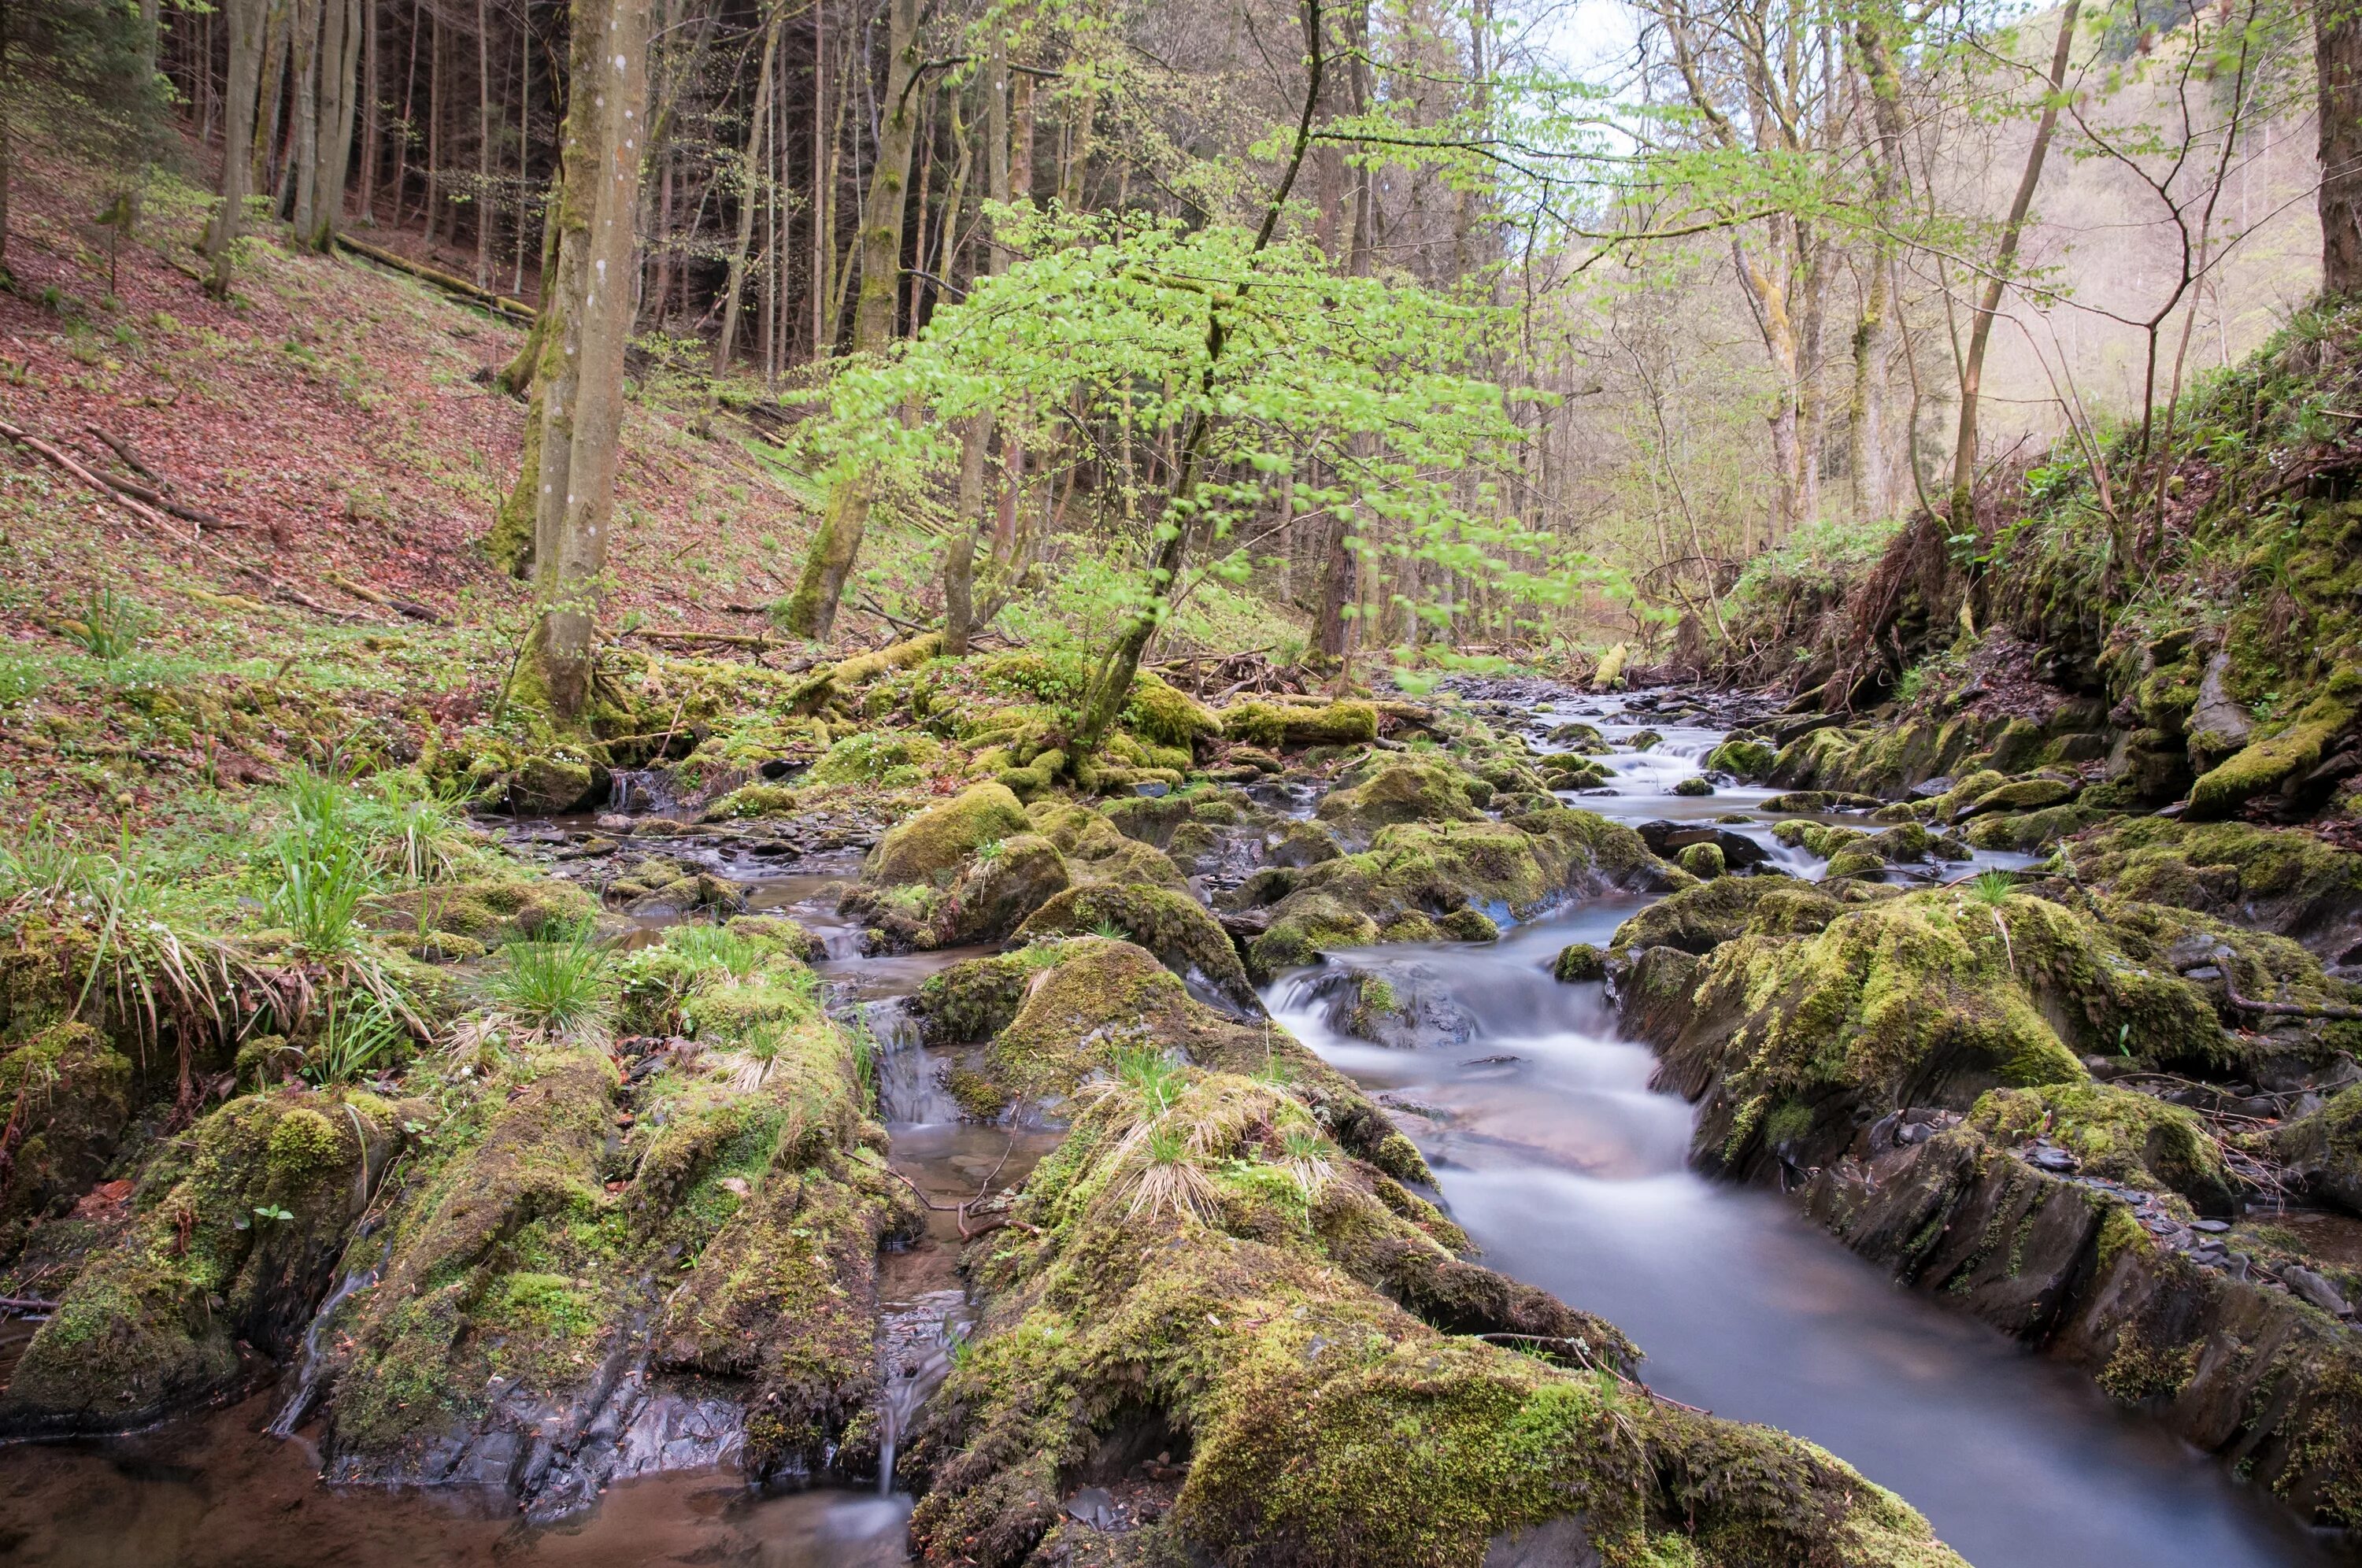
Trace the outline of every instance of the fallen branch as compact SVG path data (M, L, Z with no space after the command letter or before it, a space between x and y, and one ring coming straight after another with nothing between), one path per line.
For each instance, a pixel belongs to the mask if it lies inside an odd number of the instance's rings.
M439 626L449 624L444 617L425 606L385 593L348 579L342 574L332 570L325 574L327 581L353 597L390 609L414 619Z
M2339 1021L2362 1020L2362 1008L2332 1004L2307 1004L2256 1000L2243 996L2236 988L2226 969L2224 973L2224 990L2226 998L2235 1008L2268 1015Z
M772 638L761 634L677 632L661 632L639 628L621 635L655 642L695 646L713 645L764 649L787 646L787 639Z
M0 1297L0 1311L52 1312L58 1309L59 1305L57 1301L28 1297Z
M107 501L170 536L177 536L169 520L136 498L120 494L101 478L53 445L6 421L0 419L0 435L25 446L92 489Z
M492 311L530 326L535 317L535 308L521 302L494 293L443 271L356 240L340 232L334 237L338 248L421 280Z
M148 486L99 470L93 470L104 484L122 494L129 496L156 509L193 524L223 529L242 528L250 525L229 522L214 514L172 499Z
M129 468L151 482L160 486L167 482L161 475L142 460L127 443L95 425L87 425L89 433L108 447Z

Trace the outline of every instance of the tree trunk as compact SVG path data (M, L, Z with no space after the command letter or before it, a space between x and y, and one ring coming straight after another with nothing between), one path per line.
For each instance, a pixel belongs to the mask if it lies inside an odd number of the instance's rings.
M2318 94L2318 143L2321 174L2317 207L2323 235L2323 293L2333 297L2362 294L2362 0L2315 0L2314 11Z
M1896 499L1890 474L1885 427L1885 365L1892 339L1893 242L1882 235L1875 241L1856 338L1850 463L1856 516L1864 520L1889 514ZM1875 17L1866 14L1857 24L1855 40L1869 83L1872 123L1871 172L1874 205L1882 224L1892 220L1902 179L1904 129L1900 78L1890 43Z
M478 116L479 148L476 200L476 250L475 279L478 288L489 288L493 229L493 147L491 131L491 22L488 0L477 0L479 112Z
M544 337L542 436L535 535L543 618L536 637L540 679L554 715L569 723L582 719L590 697L592 613L606 555L624 408L624 361L633 315L631 290L648 92L648 0L574 0L568 102L562 145L563 181L557 277L544 289L545 305L563 312L558 325Z
M864 210L860 248L861 287L855 303L854 352L876 353L894 337L908 181L919 106L914 100L919 64L918 0L889 0L889 55L877 155ZM870 506L867 480L856 477L837 483L784 619L790 634L823 642L831 634L844 585L856 563Z
M316 194L324 12L330 0L294 0L290 40L290 83L292 100L290 167L281 173L282 187L292 182L292 201L284 209L299 237L308 232Z
M318 0L321 11L321 43L316 72L319 83L310 209L303 215L297 234L302 242L323 253L330 250L341 217L343 193L352 142L359 36L357 6L364 0Z
M2081 0L2068 0L2058 28L2045 103L2002 237L1990 278L1971 327L1970 347L1961 365L1960 403L1950 497L1950 516L1955 532L1965 530L1972 513L1981 371L1990 336L2060 113L2060 94L2069 65Z
M1180 525L1165 530L1146 576L1149 598L1119 634L1093 673L1073 742L1076 756L1093 757L1128 698L1148 641L1164 621L1178 584L1194 524L1191 513L1211 424L1210 407L1203 404L1193 414L1179 444L1175 478L1168 497L1168 510L1181 511ZM1248 255L1259 254L1269 244L1305 160L1325 70L1320 0L1301 0L1308 79L1290 156ZM1210 394L1228 337L1220 303L1209 307L1201 390ZM1236 294L1242 297L1248 285L1241 283Z
M268 8L258 91L256 132L251 147L251 169L248 189L259 193L274 189L274 160L279 143L284 96L291 0L272 0Z
M223 110L224 141L221 200L207 234L206 249L211 269L206 287L216 298L226 294L230 280L235 242L240 231L252 175L251 144L257 119L257 97L266 18L263 0L225 0L222 7L227 34L226 96Z
M712 370L716 379L723 373L735 351L742 311L742 295L754 228L757 193L764 184L765 140L770 118L774 56L783 17L780 7L769 5L764 25L763 51L753 110L749 119L746 149L742 165L737 232L725 282L725 301L722 328L714 348ZM718 399L718 383L712 395Z
M359 0L362 6L363 57L360 91L361 138L357 201L360 226L374 227L376 190L381 146L381 69L380 0Z

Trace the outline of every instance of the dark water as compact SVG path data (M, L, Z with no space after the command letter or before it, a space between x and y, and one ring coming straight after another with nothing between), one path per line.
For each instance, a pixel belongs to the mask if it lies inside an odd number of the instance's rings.
M1345 957L1395 972L1463 1010L1467 1045L1396 1053L1332 1037L1285 979L1270 998L1284 1022L1389 1101L1437 1165L1445 1197L1493 1264L1612 1319L1650 1353L1644 1374L1662 1392L1729 1416L1774 1423L1817 1441L1912 1502L1979 1568L2235 1568L2329 1561L2303 1533L2211 1462L2108 1404L2080 1377L1895 1286L1768 1197L1703 1183L1683 1168L1690 1110L1648 1089L1649 1054L1617 1038L1600 988L1556 985L1545 966L1565 942L1605 940L1643 900L1596 900L1485 946L1392 947ZM792 1568L900 1568L908 1498L835 1490L767 1496L718 1470L619 1484L586 1519L531 1529L498 1496L323 1488L310 1444L263 1434L279 1397L266 1392L240 1405L126 1438L0 1449L0 1562L34 1568L424 1568L427 1564L513 1562L565 1568L683 1563ZM961 1200L1019 1180L1057 1132L962 1124L934 1082L944 1063L899 1029L891 1002L961 954L865 961L827 905L850 857L766 878L753 902L807 921L827 940L845 999L869 1005L897 1167L934 1202L924 1244L883 1261L881 1289L889 1404L902 1421L940 1378L968 1315L955 1270ZM1649 754L1611 756L1618 792L1575 802L1622 819L1703 820L1757 810L1771 791L1729 789L1705 799L1666 794L1720 738L1711 731L1655 724L1666 739ZM1817 868L1755 823L1737 826L1801 875ZM2019 865L2030 857L1980 855L1979 865ZM1607 718L1611 740L1639 726ZM1562 716L1601 718L1587 703Z

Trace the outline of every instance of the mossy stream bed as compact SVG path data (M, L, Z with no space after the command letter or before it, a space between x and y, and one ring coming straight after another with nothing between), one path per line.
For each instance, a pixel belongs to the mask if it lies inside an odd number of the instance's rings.
M2268 1498L2147 1419L2109 1402L2083 1375L1890 1280L1770 1191L1712 1182L1690 1169L1694 1114L1680 1097L1651 1088L1655 1056L1622 1032L1603 984L1553 978L1553 958L1571 943L1599 944L1652 899L1609 892L1517 924L1507 907L1483 911L1508 929L1496 943L1393 943L1281 975L1261 992L1276 1019L1391 1112L1437 1172L1441 1198L1492 1267L1617 1324L1647 1355L1639 1371L1661 1396L1809 1438L1924 1512L1940 1537L1981 1568L2323 1563L2342 1560ZM854 1568L906 1563L911 1500L894 1490L894 1455L977 1313L958 1267L969 1200L1016 1186L1061 1140L1059 1126L962 1117L957 1052L920 1045L897 1000L983 946L865 957L862 928L836 914L836 890L859 869L857 853L769 864L682 845L684 862L735 884L752 912L791 914L819 939L839 1016L861 1013L877 1044L878 1114L891 1136L891 1168L927 1203L923 1238L884 1257L877 1280L885 1487L759 1492L727 1464L617 1481L592 1509L548 1525L525 1524L506 1494L320 1485L320 1454L306 1433L269 1435L286 1387L135 1434L0 1449L0 1561L79 1564L721 1563ZM1581 701L1525 716L1543 756L1550 728L1588 722L1606 736L1595 776L1560 799L1613 820L1816 880L1836 845L1877 833L1861 812L1721 779L1711 793L1679 792L1722 738L1715 728L1662 723L1614 702ZM2037 856L1955 843L1948 853L1891 856L1856 878L1926 885L2032 864ZM1346 999L1415 1021L1415 1037L1381 1046L1336 1026L1340 974L1372 976ZM642 941L699 911L636 914ZM545 844L581 838L586 823L535 823Z

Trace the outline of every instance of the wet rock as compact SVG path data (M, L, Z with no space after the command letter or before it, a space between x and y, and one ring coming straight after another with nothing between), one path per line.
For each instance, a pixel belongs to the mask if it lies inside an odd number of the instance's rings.
M1703 777L1691 776L1676 782L1671 789L1671 794L1684 797L1702 797L1710 796L1715 792L1712 784Z
M1600 948L1589 943L1575 943L1563 947L1553 961L1552 973L1555 979L1569 983L1598 982L1606 978L1606 957Z
M1634 829L1654 856L1674 860L1683 850L1696 844L1712 844L1718 848L1727 869L1745 871L1771 862L1770 851L1746 835L1712 823L1677 823L1659 819L1639 823Z
M1710 881L1724 874L1726 866L1723 851L1717 843L1707 841L1691 844L1679 851L1678 863L1684 871L1703 881Z
M2288 1264L2279 1269L2279 1277L2294 1296L2337 1318L2354 1317L2354 1309L2335 1285L2321 1275L2301 1264Z
M1393 1049L1416 1050L1467 1043L1474 1032L1474 1019L1458 1003L1448 982L1430 965L1394 963L1382 966L1326 966L1305 978L1293 999L1317 1004L1327 1025L1338 1033Z

